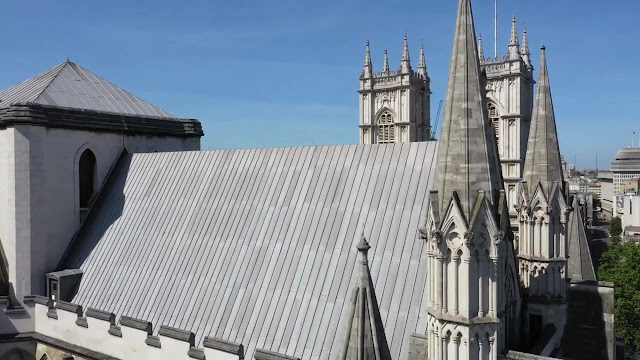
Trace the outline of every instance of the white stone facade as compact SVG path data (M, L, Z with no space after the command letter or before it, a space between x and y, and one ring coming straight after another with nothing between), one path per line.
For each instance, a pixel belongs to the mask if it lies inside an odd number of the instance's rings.
M387 55L385 50L385 64L382 72L374 74L367 43L367 54L363 73L360 79L359 99L360 129L360 144L397 143L420 141L428 141L431 137L430 130L430 80L427 74L424 62L424 53L422 52L419 68L417 72L411 69L405 35L405 51L401 67L397 70L389 70Z
M0 192L0 237L7 258L10 281L19 295L45 293L44 282L46 272L54 271L80 224L78 163L80 155L88 148L96 158L94 190L98 190L110 170L124 149L130 152L140 152L200 150L200 137L131 136L115 133L62 129L28 125L17 125L0 130L0 173L6 174L0 178L0 186L8 191Z

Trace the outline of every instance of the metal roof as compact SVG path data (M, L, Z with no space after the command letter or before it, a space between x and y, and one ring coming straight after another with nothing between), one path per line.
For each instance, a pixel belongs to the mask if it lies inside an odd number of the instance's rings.
M67 61L22 83L0 93L0 108L5 108L15 104L27 103L105 112L128 115L167 118L175 119L174 116L143 100L70 61Z
M207 336L244 344L248 360L258 348L307 359L336 358L342 349L352 290L357 284L356 247L362 233L370 240L369 265L392 359L407 359L410 334L426 334L427 305L424 298L426 281L426 252L416 230L425 225L429 191L433 183L437 142L399 144L335 146L140 154L129 155L114 171L69 253L64 266L83 269L84 274L73 303L153 322L155 328L165 325L195 332L197 345Z

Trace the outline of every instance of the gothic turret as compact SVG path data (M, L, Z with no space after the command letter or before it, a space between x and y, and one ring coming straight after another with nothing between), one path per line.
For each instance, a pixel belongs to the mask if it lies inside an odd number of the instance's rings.
M479 34L478 39L478 48L479 58L480 64L483 64L485 60L484 59L484 54L483 49L482 38L481 34Z
M519 45L517 31L516 18L514 14L512 21L512 24L510 40L509 47L508 56L510 60L515 60L520 59Z
M400 71L403 73L409 73L412 71L410 61L409 51L408 44L407 34L405 32L404 39L403 48L403 52Z
M366 44L365 59L363 68L363 72L361 78L364 79L371 78L373 75L372 60L371 62L370 47L369 40L367 40Z
M367 253L370 247L363 234L360 241L357 246L359 262L359 276L357 280L357 285L353 292L350 306L348 319L349 323L346 336L344 348L341 358L343 360L392 360L387 342L381 316L379 311L374 288L369 269L368 262Z
M525 162L523 181L527 183L531 193L538 184L542 185L549 197L552 185L556 182L562 192L564 188L562 170L556 125L546 60L545 47L542 45L539 74L529 138L528 147Z
M421 76L425 79L429 76L427 72L425 56L424 50L424 46L421 42L420 63L419 61L418 74Z

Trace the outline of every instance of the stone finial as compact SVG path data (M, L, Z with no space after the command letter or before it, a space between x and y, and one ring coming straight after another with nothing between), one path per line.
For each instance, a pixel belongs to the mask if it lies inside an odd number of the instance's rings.
M484 62L484 54L483 49L482 38L481 34L479 34L478 39L478 51L480 63L483 64Z
M410 72L411 70L409 51L408 44L407 34L405 32L404 39L403 48L403 52L401 64L401 72L406 73Z
M371 60L370 49L370 45L369 40L367 40L366 45L365 55L365 59L363 68L363 72L362 77L365 78L371 78L373 74L372 62Z
M388 51L386 48L384 51L384 59L383 68L383 72L388 74L389 72L389 66L388 55Z
M529 49L527 32L526 25L525 25L523 29L523 37L522 44L520 52L522 56L524 62L528 69L532 69L533 68L530 56L530 52Z
M357 248L358 250L366 255L366 254L371 247L367 241L363 231L362 235L361 233L361 238L357 246Z

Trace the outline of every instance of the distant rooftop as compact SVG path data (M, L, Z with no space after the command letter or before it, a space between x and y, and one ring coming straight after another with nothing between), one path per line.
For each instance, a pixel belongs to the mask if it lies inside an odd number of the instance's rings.
M610 170L615 172L618 171L635 171L640 172L640 148L621 148L616 155L615 160L611 163Z
M118 114L149 117L156 117L168 119L176 119L176 117L109 82L70 61L67 61L45 72L28 79L22 83L0 93L0 108L5 108L17 104L35 104L77 109L98 111Z

